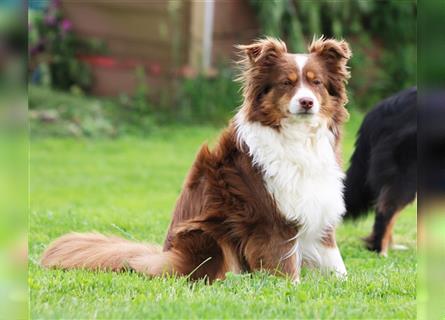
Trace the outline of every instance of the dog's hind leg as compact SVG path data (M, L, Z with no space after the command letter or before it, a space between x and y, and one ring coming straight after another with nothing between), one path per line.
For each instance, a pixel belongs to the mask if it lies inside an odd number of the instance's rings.
M378 210L376 217L373 229L371 235L364 239L366 244L367 248L372 251L377 251L382 256L387 256L389 248L397 250L405 250L408 248L402 245L394 244L393 239L393 229L397 219L402 209L396 211L390 212L379 212Z
M377 203L375 219L372 232L368 237L364 239L366 246L369 250L378 252L381 256L386 256L392 237L392 233L400 208L397 204L397 196L393 193L392 193L390 188L384 187L380 193Z
M392 245L393 239L393 229L398 216L400 214L401 210L397 210L399 211L394 212L388 222L383 233L383 236L381 242L381 248L379 254L386 257L387 256L389 247Z
M363 239L368 250L377 252L384 256L386 256L391 237L392 237L392 229L395 222L395 218L396 214L393 210L389 211L381 211L377 210L372 232L369 236Z
M389 247L397 246L393 244L393 228L400 213L406 205L414 200L415 192L410 192L410 190L404 187L398 187L388 188L383 188L377 201L376 214L372 233L368 237L364 239L366 246L369 250L378 252L381 256L387 256ZM398 194L396 193L402 189L403 194Z

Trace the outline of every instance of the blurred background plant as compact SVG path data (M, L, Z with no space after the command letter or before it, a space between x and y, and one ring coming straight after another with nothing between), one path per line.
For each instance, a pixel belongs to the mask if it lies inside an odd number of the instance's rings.
M106 50L103 42L97 39L85 39L77 36L73 31L73 26L71 21L65 17L62 10L60 10L60 0L50 1L48 6L43 10L30 10L29 13L29 81L34 84L38 84L52 87L56 89L79 91L77 90L88 91L91 86L92 79L90 70L87 64L78 58L80 54L102 53Z
M217 73L212 75L200 74L190 78L186 78L182 80L178 94L178 101L180 101L180 106L174 111L166 115L164 122L169 121L169 118L179 122L194 123L201 123L206 122L217 125L225 122L233 115L235 110L241 103L241 99L238 84L234 82L235 72L231 69L223 66L219 68Z
M233 110L242 103L238 85L232 81L237 73L232 60L237 58L233 44L246 43L265 35L279 37L286 41L291 52L303 52L313 37L325 36L346 39L352 47L353 57L350 63L352 75L349 85L350 110L368 111L376 102L393 93L416 83L416 1L363 1L359 0L339 1L320 0L311 2L295 0L268 1L254 0L213 1L164 1L123 3L96 1L78 3L60 0L45 2L31 0L29 14L29 67L31 128L34 135L101 136L115 137L124 134L148 134L161 125L207 124L222 125L233 115Z

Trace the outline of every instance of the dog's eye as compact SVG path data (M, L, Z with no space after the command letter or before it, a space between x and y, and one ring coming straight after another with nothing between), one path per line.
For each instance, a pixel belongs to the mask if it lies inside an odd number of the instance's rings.
M263 87L259 93L257 97L258 100L262 98L263 96L267 95L270 91L272 89L270 85L267 85Z
M314 79L313 82L313 84L318 85L320 85L322 82L318 79Z
M294 83L290 80L285 80L282 84L286 86L294 85L292 84Z
M268 85L264 87L262 91L263 96L264 95L270 92L271 88L271 87L272 86Z

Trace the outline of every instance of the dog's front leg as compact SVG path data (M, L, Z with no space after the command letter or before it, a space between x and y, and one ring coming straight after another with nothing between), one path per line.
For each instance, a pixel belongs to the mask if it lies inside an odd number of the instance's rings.
M320 268L326 270L333 271L340 277L346 277L347 273L346 268L344 263L339 249L336 242L334 229L329 229L323 237L322 237L320 245L318 247L320 258Z

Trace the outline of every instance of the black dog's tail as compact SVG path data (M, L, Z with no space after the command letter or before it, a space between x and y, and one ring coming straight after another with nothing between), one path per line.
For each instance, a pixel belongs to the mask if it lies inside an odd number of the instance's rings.
M346 210L344 217L346 219L355 219L367 213L372 206L374 201L374 196L367 182L367 177L369 170L369 162L371 150L366 134L366 130L364 129L364 125L361 126L355 145L355 150L350 161L350 166L346 174L345 187L344 194Z

